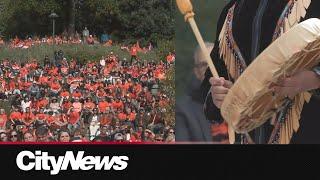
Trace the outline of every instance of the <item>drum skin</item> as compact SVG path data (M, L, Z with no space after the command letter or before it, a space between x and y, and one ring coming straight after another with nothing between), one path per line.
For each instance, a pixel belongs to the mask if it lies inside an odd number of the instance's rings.
M277 113L281 108L285 98L274 95L268 87L272 82L276 82L281 78L295 73L304 69L311 69L319 63L320 55L320 19L313 18L302 22L293 27L277 39L268 47L254 60L237 80L226 96L221 108L221 115L236 132L241 133L246 133L260 126Z

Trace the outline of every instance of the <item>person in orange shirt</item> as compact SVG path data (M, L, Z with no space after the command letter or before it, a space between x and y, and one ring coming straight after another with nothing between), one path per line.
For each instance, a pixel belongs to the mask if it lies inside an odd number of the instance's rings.
M37 103L37 108L39 109L43 108L47 106L49 102L46 98L42 97L41 97Z
M136 44L135 44L131 47L130 51L131 59L131 66L133 62L133 59L137 60L138 47L137 49Z
M82 111L82 106L83 106L81 102L80 103L79 98L75 98L74 100L75 100L72 104L73 111L75 111L79 113Z
M105 98L100 98L99 101L98 106L99 112L103 112L101 113L106 112L106 108L110 106L110 104L105 100L103 99Z
M107 95L103 87L99 87L97 91L96 92L96 96L99 98L103 98Z
M85 102L84 105L84 109L85 109L92 112L93 110L96 106L92 101L91 97L88 97Z
M139 83L135 82L134 81L133 90L136 95L139 95L142 91L142 87Z
M100 124L101 126L110 125L112 121L113 117L114 116L110 113L102 113L99 117Z
M87 39L87 43L90 45L93 45L94 43L94 39L91 34Z
M38 111L40 112L35 115L37 121L44 122L47 120L48 116L48 115L44 113L44 108L42 108Z
M4 109L0 109L0 129L2 129L2 130L6 128L7 116L7 114L6 114Z
M72 97L75 98L81 98L82 96L81 92L77 89L72 93Z
M22 119L22 115L20 111L19 112L17 108L13 108L15 109L11 112L10 116L10 120L15 121L21 121Z
M64 74L64 76L68 75L69 68L66 66L62 66L60 69L60 70L63 76Z
M56 80L52 80L54 81L50 84L50 90L51 96L55 96L58 95L59 91L61 90L61 86L59 82L55 79Z
M35 115L31 112L29 107L27 107L26 110L27 111L22 114L22 120L26 126L28 126L35 121Z
M117 116L120 121L125 122L127 119L127 114L123 111L118 111L118 115Z
M173 64L175 60L175 57L170 51L166 58L168 64Z
M117 98L116 101L113 102L112 105L114 109L118 109L123 110L124 106L123 102L119 100L121 99Z
M48 76L42 75L39 79L39 83L42 85L47 85L49 81L49 80Z
M64 98L63 97L61 108L62 106L62 111L65 112L67 112L72 106L72 104L68 99Z
M65 99L69 99L70 95L69 91L66 89L64 89L60 94L61 97Z
M71 133L72 135L74 131L80 127L80 113L76 111L72 106L67 113L68 117L68 123L67 127Z

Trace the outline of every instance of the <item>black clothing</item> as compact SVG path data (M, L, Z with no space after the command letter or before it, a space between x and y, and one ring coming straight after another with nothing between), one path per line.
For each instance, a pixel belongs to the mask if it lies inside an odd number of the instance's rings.
M229 9L237 2L233 16L232 33L237 44L242 54L247 65L249 65L256 57L259 54L272 43L273 35L277 25L278 20L287 4L289 0L279 0L275 1L269 0L232 0L223 10L220 16L217 27L217 33L216 37L218 37L226 18ZM320 131L316 129L320 126L320 122L317 117L316 109L320 106L320 99L313 96L310 102L305 104L300 121L300 127L297 133L294 134L291 143L320 143ZM213 103L211 96L208 92L211 86L209 82L210 77L212 77L211 73L208 69L206 73L206 77L201 86L203 101L205 105L205 114L208 120L214 120L219 122L223 121L220 111ZM211 56L214 60L214 64L220 76L233 81L233 79L230 79L225 65L223 59L220 58L219 51L219 40L214 41L216 45L212 51ZM320 18L320 11L317 9L320 8L320 1L313 0L310 5L305 16L300 22L310 18ZM266 137L269 138L272 128L268 127L266 129ZM239 135L236 140L239 141ZM257 53L254 52L256 49Z

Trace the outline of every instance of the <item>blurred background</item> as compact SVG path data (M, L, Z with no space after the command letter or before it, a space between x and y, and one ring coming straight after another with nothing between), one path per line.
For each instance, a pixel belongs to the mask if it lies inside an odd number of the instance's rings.
M175 20L175 29L176 47L175 45L176 53L176 96L177 98L181 97L185 93L188 88L188 83L191 78L192 68L194 63L193 60L193 54L198 44L189 24L184 21L184 18L177 8ZM216 24L219 17L220 13L227 2L226 0L197 0L192 2L195 14L195 20L202 35L204 41L215 42Z

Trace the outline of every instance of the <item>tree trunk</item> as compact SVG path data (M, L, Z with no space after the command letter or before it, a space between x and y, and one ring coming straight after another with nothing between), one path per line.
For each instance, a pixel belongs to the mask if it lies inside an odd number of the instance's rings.
M75 33L75 0L68 0L68 15L69 13L68 20L68 34L69 36L73 36Z

